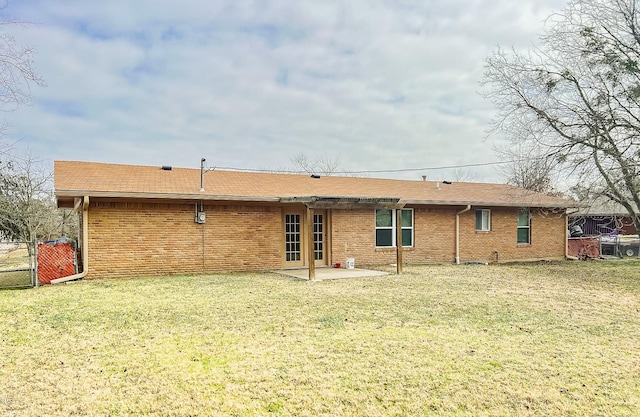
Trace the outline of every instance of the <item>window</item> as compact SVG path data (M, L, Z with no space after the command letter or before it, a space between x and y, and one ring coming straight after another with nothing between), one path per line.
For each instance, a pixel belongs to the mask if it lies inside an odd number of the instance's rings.
M517 217L517 244L530 244L530 212L528 208L522 208L518 210Z
M375 214L376 227L375 230L376 247L395 247L397 219L397 210L389 209L376 209ZM401 209L400 223L402 236L402 247L413 247L413 221L413 209Z
M394 210L388 209L376 209L376 246L385 246L389 247L394 246L394 222L395 214Z
M491 231L490 220L490 209L477 209L476 212L476 231Z

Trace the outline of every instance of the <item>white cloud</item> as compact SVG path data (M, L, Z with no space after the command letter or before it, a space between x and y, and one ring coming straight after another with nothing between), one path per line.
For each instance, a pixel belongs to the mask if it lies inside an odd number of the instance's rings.
M196 167L203 156L213 165L257 168L286 166L294 154L339 156L343 167L350 170L407 168L477 163L495 160L490 141L483 141L493 109L478 93L483 61L497 46L529 47L542 30L542 19L563 6L563 0L483 1L351 1L347 2L285 1L193 1L189 2L123 1L101 2L12 2L9 7L14 17L38 23L16 33L18 39L38 48L37 66L49 87L33 89L35 105L7 115L16 136L49 159L75 159L144 164L168 164ZM492 170L477 169L483 180L500 180ZM405 177L418 178L422 173L405 173ZM425 172L432 178L449 173Z

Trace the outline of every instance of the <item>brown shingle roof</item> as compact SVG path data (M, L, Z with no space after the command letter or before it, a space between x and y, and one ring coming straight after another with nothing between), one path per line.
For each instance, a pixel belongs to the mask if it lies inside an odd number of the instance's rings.
M446 184L430 181L328 176L313 178L307 175L245 172L215 170L204 173L204 192L200 192L200 169L175 168L164 171L161 167L66 161L54 161L54 185L56 196L60 199L84 196L105 197L225 200L276 201L289 198L314 196L364 198L397 198L409 204L464 205L550 207L576 207L576 202L519 189L508 185L464 182Z

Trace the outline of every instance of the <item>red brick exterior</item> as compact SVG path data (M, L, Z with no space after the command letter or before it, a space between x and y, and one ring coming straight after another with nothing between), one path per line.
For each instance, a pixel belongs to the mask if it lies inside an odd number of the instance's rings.
M90 205L88 221L88 242L89 278L151 276L178 274L271 270L284 268L283 206L242 203L205 203L206 224L194 223L195 203L93 200ZM517 208L491 208L491 232L479 232L475 231L475 207L460 216L460 262L522 260L548 258L562 258L565 254L565 216L532 209L531 245L517 245L516 240ZM346 210L329 210L328 231L329 262L345 264L346 258L356 258L356 267L395 263L395 248L375 248L375 217L373 209ZM465 207L414 207L414 248L404 248L402 260L406 263L449 263L455 261L455 225L456 213Z
M487 232L475 231L475 207L460 216L460 262L477 261L486 262L562 258L565 254L565 218L563 213L558 214L535 209L531 209L531 244L517 244L517 208L491 208L491 230ZM345 258L355 258L357 266L388 264L397 262L395 248L375 248L375 219L373 210L334 210L332 214L332 261L344 263ZM464 209L464 207L433 208L414 208L414 248L403 248L403 263L444 263L455 262L455 229L456 213Z
M470 261L485 261L490 262L501 261L561 258L565 256L566 240L566 223L564 212L558 213L545 210L531 209L531 220L530 224L531 244L517 244L517 208L491 208L491 232L475 231L475 208L467 212L460 216L460 254L461 262Z
M207 215L206 224L194 223L195 204L128 202L91 202L88 220L89 238L88 242L89 268L88 278L150 276L161 275L278 269L282 267L282 232L281 209L277 207L242 205L220 205L206 204L204 208Z

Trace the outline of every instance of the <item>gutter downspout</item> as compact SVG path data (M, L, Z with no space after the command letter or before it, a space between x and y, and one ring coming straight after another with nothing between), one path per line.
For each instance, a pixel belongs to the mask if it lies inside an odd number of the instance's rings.
M63 283L69 281L81 279L85 277L88 273L88 220L89 200L89 196L84 196L82 204L82 249L83 269L81 273L76 274L52 280L51 279L51 284L56 284ZM75 211L79 208L76 204Z
M455 239L456 251L455 256L455 260L456 266L460 264L460 229L459 225L460 221L459 215L469 211L471 209L471 205L466 205L468 206L464 209L456 213L456 222Z

